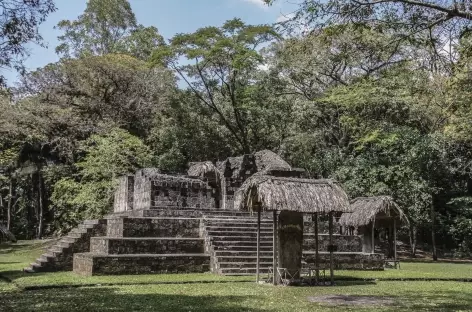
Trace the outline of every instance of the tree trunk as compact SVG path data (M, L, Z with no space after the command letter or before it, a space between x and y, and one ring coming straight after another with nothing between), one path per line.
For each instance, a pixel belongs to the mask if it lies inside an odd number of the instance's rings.
M7 230L11 231L11 214L13 199L13 177L10 177L9 189L9 193L7 207Z
M434 203L432 203L431 206L431 229L432 247L432 252L433 260L436 261L438 260L436 247L435 230L435 210Z
M43 233L43 215L44 213L43 208L44 210L43 203L43 191L42 178L40 173L38 173L38 209L39 207L38 216L38 227L37 238L41 240Z
M410 225L409 230L409 235L411 251L411 255L412 257L416 257L416 244L417 240L416 236L417 232L416 226L412 225Z

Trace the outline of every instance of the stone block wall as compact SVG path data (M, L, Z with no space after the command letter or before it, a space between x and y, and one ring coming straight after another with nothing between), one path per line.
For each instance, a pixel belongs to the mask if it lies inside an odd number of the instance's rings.
M127 176L123 176L119 178L118 187L115 192L114 199L114 207L113 211L116 213L128 211L133 209L134 193L134 176L129 175Z
M134 179L134 201L133 206L135 210L150 209L151 205L151 179L145 174L144 170L139 170L141 171L136 172Z
M196 238L108 238L110 237L102 238L98 237L91 239L91 252L114 255L112 254L204 254L204 239Z
M194 218L117 218L115 219L109 219L106 233L108 237L192 237L196 238L200 236L200 219Z
M151 181L151 207L189 207L199 209L210 209L215 207L215 201L213 195L213 189L206 184L205 182L194 179L186 179L184 180L180 179L172 180L174 179L164 180L155 180Z
M138 210L151 209L158 207L178 208L182 207L186 207L198 209L211 209L215 207L215 190L210 187L208 183L201 180L182 176L174 176L157 173L151 169L144 169L137 172L134 179L134 209Z
M334 269L339 270L384 270L384 255L382 254L351 253L346 253L338 252L334 254ZM319 256L321 267L328 269L330 261L329 260L329 253L324 252L319 254ZM315 264L315 253L304 253L304 259L307 264Z
M336 234L338 235L333 235L333 242L337 247L339 252L362 252L362 240L360 236L354 236L342 235ZM304 237L304 243L303 250L315 250L315 235L305 234ZM319 251L327 251L329 243L329 234L320 234L318 242L319 244Z
M256 160L254 155L244 155L237 157L231 157L219 164L219 169L223 174L221 184L221 200L223 209L234 209L234 195L235 193L245 180L257 172Z
M105 255L89 253L79 253L74 256L74 266L73 271L77 274L85 276L98 275L146 274L171 273L201 273L209 271L209 267L210 257L204 254L198 255L168 255L148 256L144 257L140 255Z

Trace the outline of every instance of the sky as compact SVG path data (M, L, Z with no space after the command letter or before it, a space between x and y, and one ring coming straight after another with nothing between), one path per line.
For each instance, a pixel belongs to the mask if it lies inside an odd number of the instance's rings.
M264 4L262 0L129 0L138 22L146 26L156 26L165 39L169 39L177 33L189 33L206 26L220 26L227 20L237 17L242 19L246 24L271 24L284 19L295 10L294 0L279 0L273 5L269 7ZM54 50L58 44L57 37L62 33L53 27L61 20L74 20L83 12L86 6L86 0L55 0L57 11L49 15L46 21L41 25L39 30L47 47L47 49L34 44L27 45L31 56L26 60L25 65L28 70L33 70L59 60ZM14 70L4 72L10 86L18 80L18 75Z

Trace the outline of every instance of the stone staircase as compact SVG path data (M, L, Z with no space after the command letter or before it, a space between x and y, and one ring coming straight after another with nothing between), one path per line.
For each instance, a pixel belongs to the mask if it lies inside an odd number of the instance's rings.
M257 219L256 214L238 211L207 209L159 207L154 209L136 210L108 215L105 219L86 221L76 228L50 248L24 271L33 272L71 270L82 275L170 273L211 272L223 275L252 275L256 273L257 243ZM362 248L359 237L335 235L335 244L339 247L336 264L340 268L376 268L382 261L374 256L355 252ZM273 232L272 215L263 213L261 221L260 272L266 274L272 265L273 247ZM304 258L307 262L314 259L314 236L310 227L310 222L305 222ZM320 257L323 262L327 261L327 235L320 235Z
M251 275L256 273L257 249L257 218L247 214L240 217L207 215L203 218L202 231L205 241L205 246L206 250L211 256L211 272L224 275ZM272 220L264 217L261 221L260 254L260 273L268 273L268 268L272 266L273 248L273 227Z
M87 220L80 224L65 236L58 240L55 244L48 248L44 254L43 254L26 268L23 271L28 273L66 270L72 270L73 255L76 253L85 252L90 249L90 241L93 236L102 236L106 233L107 225L107 219L101 219L99 220Z

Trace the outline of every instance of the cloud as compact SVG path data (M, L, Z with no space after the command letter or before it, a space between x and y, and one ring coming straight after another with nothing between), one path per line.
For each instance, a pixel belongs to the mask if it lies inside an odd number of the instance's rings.
M263 0L243 0L243 1L248 3L253 4L260 7L260 8L267 9L268 7Z
M277 17L276 22L279 23L284 22L293 18L295 15L294 13L290 13L288 14L282 14Z

